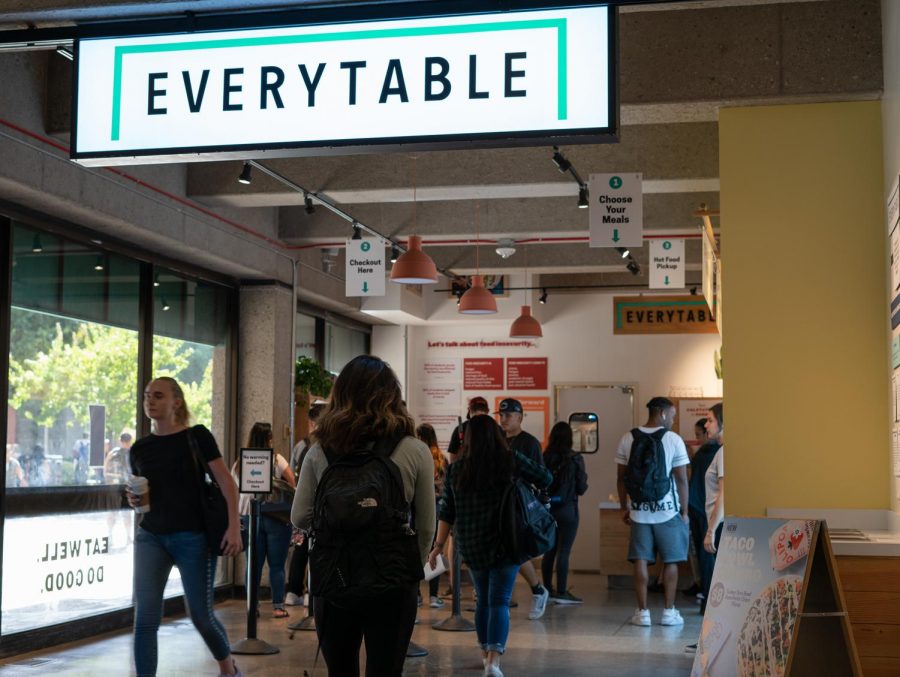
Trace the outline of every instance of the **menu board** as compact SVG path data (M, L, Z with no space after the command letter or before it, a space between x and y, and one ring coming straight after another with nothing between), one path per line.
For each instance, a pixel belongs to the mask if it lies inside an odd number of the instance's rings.
M858 674L853 667L858 665L837 579L837 573L823 521L796 519L726 518L724 525L699 643L692 670L692 677L772 676L822 674L821 665L830 666L831 674Z

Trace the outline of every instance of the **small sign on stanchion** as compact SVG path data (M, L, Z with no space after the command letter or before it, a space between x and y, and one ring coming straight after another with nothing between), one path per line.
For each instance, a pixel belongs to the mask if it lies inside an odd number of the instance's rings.
M239 493L256 495L269 493L272 488L272 475L273 449L242 448L240 452L239 469ZM247 636L232 645L231 652L235 654L252 655L269 655L279 653L279 648L257 637L258 582L255 575L247 575ZM258 556L255 545L259 533L260 501L255 497L250 500L250 509L248 537L248 546L246 556L248 573L258 571Z

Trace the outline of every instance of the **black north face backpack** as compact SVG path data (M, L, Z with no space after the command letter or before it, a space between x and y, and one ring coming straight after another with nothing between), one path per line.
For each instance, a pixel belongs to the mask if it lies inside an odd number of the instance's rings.
M624 483L628 494L634 503L654 503L661 500L670 492L671 480L666 470L666 461L662 438L668 431L663 428L648 434L636 428L631 431L633 438L631 451L625 472Z
M424 577L416 534L410 525L410 506L406 500L400 470L389 457L397 444L375 444L340 455L325 450L328 466L319 481L315 495L309 556L312 595L338 601L363 598L417 582Z

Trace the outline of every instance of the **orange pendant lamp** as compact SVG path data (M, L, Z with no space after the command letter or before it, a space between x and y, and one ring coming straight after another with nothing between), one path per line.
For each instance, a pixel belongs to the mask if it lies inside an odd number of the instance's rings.
M523 305L521 308L521 314L511 325L509 334L510 338L530 339L542 337L542 328L538 320L532 316L530 305Z
M433 260L421 250L421 237L416 235L410 235L408 239L408 250L399 257L392 267L390 277L392 282L403 284L433 284L437 282L438 278L436 266Z
M458 309L460 313L474 315L493 314L498 312L496 302L493 294L485 288L482 275L477 274L472 276L471 286L462 296L460 300Z

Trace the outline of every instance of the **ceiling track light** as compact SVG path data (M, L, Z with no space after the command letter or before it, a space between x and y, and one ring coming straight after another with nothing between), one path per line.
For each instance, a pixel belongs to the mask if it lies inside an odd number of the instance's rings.
M361 228L358 224L354 223L352 227L353 229L352 240L361 240L362 238Z
M395 264L401 255L401 250L397 244L392 244L391 251L390 262Z
M39 233L35 235L33 239L32 250L33 253L42 253L43 249Z
M158 272L154 274L153 287L157 287L157 289L160 285L160 275Z
M629 272L636 276L640 274L641 271L640 266L637 262L632 259L627 263L626 267Z
M548 293L546 289L545 288L541 290L542 292L539 298L539 303L542 305L546 304L548 297Z
M579 195L578 208L585 209L589 207L589 191L587 185L582 184L579 190Z
M615 250L620 254L623 259L626 258L630 257L630 252L628 248L624 247L615 247Z
M571 164L560 152L558 147L554 146L553 148L554 152L552 158L558 169L561 173L565 173L571 169Z
M95 262L94 269L96 271L103 271L105 267L104 257L103 254L98 254Z
M244 162L242 170L240 175L237 180L240 184L249 185L252 183L252 166L250 162Z
M166 297L162 297L161 300L161 307L162 311L166 312L170 310L171 307L165 298Z
M308 193L304 193L304 204L305 212L310 215L314 214L315 210L315 207L313 203L312 199Z

